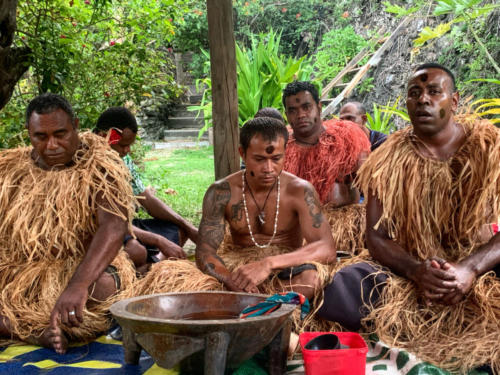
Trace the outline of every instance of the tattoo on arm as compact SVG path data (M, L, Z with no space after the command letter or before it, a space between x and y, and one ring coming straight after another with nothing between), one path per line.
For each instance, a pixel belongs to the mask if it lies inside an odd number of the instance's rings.
M199 230L201 241L206 243L215 250L217 250L224 237L224 232L225 228L224 221L224 214L225 208L231 197L231 193L229 183L225 181L217 185L214 185L210 187L206 194L203 207L203 216L201 221Z
M224 214L226 206L231 197L231 192L229 183L225 181L221 183L212 185L206 193L203 205L203 215L199 229L199 241L196 252L197 263L201 270L213 276L222 281L225 279L218 270L225 270L225 265L222 259L216 254L217 250L224 238L225 233Z
M309 185L304 188L304 198L306 203L309 210L309 213L312 219L312 226L315 228L319 228L324 220L321 208L318 200L315 196L314 191Z

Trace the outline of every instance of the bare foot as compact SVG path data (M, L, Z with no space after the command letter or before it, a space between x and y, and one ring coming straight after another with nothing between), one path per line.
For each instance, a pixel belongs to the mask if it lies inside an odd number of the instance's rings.
M66 352L68 345L68 341L63 331L58 327L48 327L39 339L39 344L47 348L51 348L55 350L59 354L63 354Z

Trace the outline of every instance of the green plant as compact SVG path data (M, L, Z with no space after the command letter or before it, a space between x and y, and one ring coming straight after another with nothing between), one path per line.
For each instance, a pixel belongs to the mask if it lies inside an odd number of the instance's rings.
M282 91L286 84L294 80L310 80L313 68L309 60L304 57L297 59L286 57L279 52L280 34L271 30L269 33L251 37L251 48L241 48L236 44L237 78L239 124L241 125L254 116L258 109L265 107L274 107L284 112L281 101ZM203 95L201 104L197 106L192 106L188 109L194 111L204 110L205 125L200 131L200 137L211 125L211 81L208 77L197 82L202 83L207 87Z
M345 0L288 0L284 1L266 0L238 0L233 1L235 20L235 35L241 46L249 47L251 43L251 36L255 34L266 33L271 29L282 30L282 42L280 46L280 52L288 56L300 57L313 52L321 41L322 35L331 27L340 28L349 24L351 20L351 16L349 12L353 2Z
M356 54L369 43L364 38L357 34L352 26L348 26L340 30L332 30L325 34L314 58L314 65L317 76L317 80L326 83L335 77Z
M492 123L496 124L500 124L500 116L492 117L495 115L500 115L500 98L485 98L477 100L472 103L472 107L474 107L474 113L482 117L487 117ZM500 80L494 79L475 79L471 81L487 82L498 85L500 86Z
M108 107L132 102L138 105L147 97L177 97L182 91L173 80L173 66L168 59L163 47L172 38L175 31L170 17L181 16L183 1L161 0L129 0L118 2L107 0L90 1L76 0L34 0L19 2L15 45L30 47L32 62L30 69L16 87L11 100L0 114L0 121L4 127L2 131L11 140L5 143L10 146L18 140L24 123L23 112L28 102L37 94L49 91L61 94L67 98L74 107L83 128L92 127L100 113Z
M438 38L450 31L452 25L458 23L465 22L468 30L472 35L480 49L481 49L490 63L499 75L500 73L500 68L477 33L474 26L473 20L479 17L484 17L496 8L500 7L500 4L490 4L480 7L479 4L484 0L439 0L437 3L433 13L434 16L451 15L454 17L450 22L439 24L435 28L425 27L414 42L416 50L421 47L427 42L433 39Z
M398 18L401 17L407 16L416 12L422 7L423 3L423 1L417 1L415 6L413 6L407 9L400 6L396 4L393 4L388 1L384 1L383 4L385 7L385 11L389 13L395 14Z
M379 106L375 103L373 103L373 114L366 113L367 117L368 123L370 129L375 130L387 134L395 130L395 126L392 120L392 115L397 115L402 118L406 121L409 121L409 117L405 110L399 109L398 108L400 97L398 97L391 105L390 101L384 106Z

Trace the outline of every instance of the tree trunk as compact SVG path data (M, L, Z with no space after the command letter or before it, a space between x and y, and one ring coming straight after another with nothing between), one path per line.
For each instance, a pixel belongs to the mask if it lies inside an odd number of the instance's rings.
M30 49L26 47L18 48L12 48L11 45L13 41L16 29L16 18L17 0L2 0L0 7L0 109L6 105L10 98L17 82L28 69L31 61L30 53Z
M239 169L239 155L238 151L239 139L237 86L235 43L233 25L232 0L207 0L207 10L211 68L212 96L212 117L214 132L214 152L215 174L216 180L223 178Z

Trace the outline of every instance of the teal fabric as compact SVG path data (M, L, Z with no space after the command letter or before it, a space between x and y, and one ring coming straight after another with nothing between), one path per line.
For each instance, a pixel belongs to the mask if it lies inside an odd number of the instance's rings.
M129 170L131 177L131 184L133 192L134 195L138 195L144 192L146 189L139 173L136 166L129 154L122 158L125 164Z

